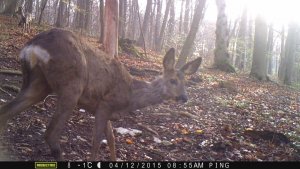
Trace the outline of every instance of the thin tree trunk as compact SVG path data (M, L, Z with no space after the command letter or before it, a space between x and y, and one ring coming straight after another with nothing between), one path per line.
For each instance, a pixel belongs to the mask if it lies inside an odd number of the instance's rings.
M293 69L295 60L295 56L297 48L297 44L300 38L299 37L299 28L295 23L291 23L289 26L289 28L285 46L285 54L284 61L286 65L285 67L284 74L283 83L287 85L291 85L293 81L293 76L292 78L293 73Z
M33 9L33 0L26 0L25 5L25 12L32 13Z
M5 10L4 8L3 14L8 15L10 15L14 13L16 9L17 5L19 1L20 0L8 0L7 2L6 0Z
M100 43L103 43L104 41L104 1L102 0L100 0Z
M183 17L183 10L184 6L183 8L184 2L184 0L180 0L182 1L181 4L180 17L179 28L179 32L181 35L182 31Z
M145 45L144 42L146 43L146 42L148 38L149 30L150 15L152 8L152 0L147 0L147 4L145 13L143 23L142 29L140 33L140 35L138 39L138 45L141 46L146 46L146 44Z
M285 66L286 68L285 59L285 33L284 26L282 27L281 38L281 45L280 60L278 73L278 77L279 81L283 83L284 79L284 72L285 74L284 70L286 69Z
M266 22L261 16L257 16L256 20L255 21L255 36L254 40L253 59L252 66L250 76L252 76L259 80L267 80L267 57L266 53L267 43L267 26Z
M166 8L164 17L162 25L160 30L160 34L158 38L158 42L156 43L157 47L156 45L156 51L161 51L163 46L163 41L165 33L165 29L166 27L169 14L170 9L170 5L172 0L168 0L167 5L166 3Z
M194 43L198 30L200 22L203 17L204 13L203 13L206 1L207 0L198 0L197 3L198 3L196 6L192 23L191 28L185 41L179 57L178 61L176 65L176 68L180 68L186 63L187 59L187 57L191 55L192 50Z
M105 24L104 31L104 44L103 42L105 52L108 53L109 56L113 57L117 57L118 53L118 19L119 13L118 15L119 10L118 0L106 0L105 3Z
M216 26L216 39L215 43L214 60L214 67L220 70L227 72L235 72L234 68L231 65L229 59L228 46L229 34L227 22L227 17L225 11L226 6L225 1L226 0L216 0L217 10L218 8L218 14Z
M157 0L157 5L156 20L155 26L154 39L155 49L159 49L157 47L157 45L159 42L159 32L161 21L161 16L162 2L161 0Z
M150 27L149 25L150 29L150 32L148 38L149 47L152 49L154 48L154 44L153 41L154 37L155 25L154 26L155 18L156 4L156 0L154 0L154 3L153 8L151 12L150 21Z
M247 11L246 6L243 11L243 13L240 22L240 28L238 34L237 44L236 51L236 56L235 65L239 70L243 70L244 68L244 64L247 53L246 35L247 27Z
M64 4L63 0L60 0L59 5L58 13L56 22L55 26L56 24L56 27L62 27L63 25L62 26L63 16Z
M170 17L169 21L168 30L169 37L173 36L174 31L175 27L175 1L172 1L170 7Z
M85 19L84 28L86 32L89 32L90 22L91 12L90 14L91 9L90 11L91 5L91 0L85 0Z
M125 30L126 24L125 26L126 20L127 15L126 17L127 5L127 0L122 0L120 1L119 2L119 35L121 38L125 38Z
M273 73L273 27L272 23L269 27L269 31L267 45L267 50L268 66L268 74L272 75Z
M185 34L187 34L189 31L189 16L190 8L189 10L190 6L190 0L184 0L186 1L185 8L184 23L183 22L184 28L183 26Z
M41 23L44 11L45 8L48 1L49 0L43 0L41 6L41 10L38 22L39 26Z

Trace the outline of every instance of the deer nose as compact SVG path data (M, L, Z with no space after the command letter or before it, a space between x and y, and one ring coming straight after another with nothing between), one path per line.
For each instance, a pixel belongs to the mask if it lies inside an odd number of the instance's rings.
M185 95L181 95L176 97L176 101L180 101L184 102L184 103L188 101L188 97Z

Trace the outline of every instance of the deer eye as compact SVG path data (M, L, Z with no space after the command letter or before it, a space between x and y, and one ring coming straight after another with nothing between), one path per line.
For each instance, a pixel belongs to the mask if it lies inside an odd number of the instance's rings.
M177 85L178 83L176 79L170 79L170 83L174 85Z

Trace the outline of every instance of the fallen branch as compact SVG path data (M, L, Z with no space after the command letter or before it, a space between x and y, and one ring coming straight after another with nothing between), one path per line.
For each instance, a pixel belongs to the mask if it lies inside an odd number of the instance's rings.
M0 86L0 90L4 93L12 97L13 97L12 94L11 94L2 88Z
M181 112L181 111L177 113L180 115L185 116L191 118L196 119L199 117L197 116L187 112Z
M0 68L0 73L4 74L15 75L22 75L22 72L17 70L2 69L1 70Z
M2 85L1 87L15 92L18 93L20 92L20 88L16 86L12 85Z
M146 130L158 136L160 135L155 131L149 127L147 126L145 126L141 123L137 123L138 126L141 127Z

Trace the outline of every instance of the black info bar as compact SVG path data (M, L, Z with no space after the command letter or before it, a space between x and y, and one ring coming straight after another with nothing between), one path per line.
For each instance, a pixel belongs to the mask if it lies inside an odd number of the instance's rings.
M291 169L295 168L300 169L300 162L241 162L213 161L196 161L190 162L186 161L178 162L130 162L126 161L122 162L85 162L87 161L81 162L44 162L41 161L37 162L0 162L0 168L5 168L10 169L8 168L25 169L153 169L198 169L249 169L259 169L274 168Z

